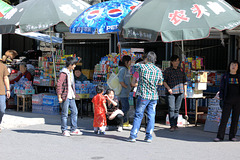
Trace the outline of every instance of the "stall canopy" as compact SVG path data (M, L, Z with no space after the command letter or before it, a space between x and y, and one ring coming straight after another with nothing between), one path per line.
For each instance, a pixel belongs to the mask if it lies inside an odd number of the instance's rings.
M32 32L43 30L47 29L61 22L65 23L66 26L69 26L78 15L90 6L89 4L84 2L80 0L71 0L73 1L67 0L28 0L21 3L16 6L11 10L1 19L0 24L0 34L14 33L16 28L19 26L21 33Z
M122 30L123 36L124 38L137 39L143 39L151 41L156 41L158 36L161 36L163 42L169 42L187 40L191 40L202 39L208 37L212 28L214 28L220 31L225 30L230 30L240 25L240 13L234 9L231 5L226 2L222 0L186 0L182 1L170 0L149 0L139 5L130 13L123 19L119 25L119 29Z
M13 8L13 7L2 1L0 1L0 19L9 11Z
M21 33L19 29L16 29L15 32L16 34L30 38L45 42L50 43L51 43L51 37L48 35L37 32ZM62 38L53 37L52 35L52 43L62 43Z
M139 1L129 0L114 0L110 1L107 1L93 5L86 10L81 13L73 22L70 27L70 32L73 33L90 34L94 34L96 33L101 34L117 32L119 31L118 26L122 19L140 3Z

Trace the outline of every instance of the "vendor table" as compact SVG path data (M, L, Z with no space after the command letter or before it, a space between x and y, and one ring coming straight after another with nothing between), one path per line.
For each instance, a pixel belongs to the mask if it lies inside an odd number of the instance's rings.
M29 95L17 95L17 111L19 111L19 107L22 107L23 109L23 113L25 110L25 106L26 108L31 106L32 99L32 95L31 94ZM22 99L22 105L20 105L20 99Z
M86 100L87 102L87 117L88 115L88 102L91 101L92 98L77 98L74 100L79 101L80 101L80 104L79 102L77 106L79 111L80 108L80 115L82 119L83 117L83 100ZM92 106L91 104L90 107ZM81 106L80 107L80 105L81 105Z
M197 126L197 123L198 115L203 114L205 113L203 112L199 112L198 109L198 103L199 99L203 99L207 98L204 96L202 97L198 97L194 98L196 97L192 98L188 97L187 99L195 99L195 112L188 112L188 114L192 114L195 115L195 126Z
M55 90L55 86L47 86L36 84L32 85L34 86L35 92L36 94L41 93L51 92L49 91L51 90Z

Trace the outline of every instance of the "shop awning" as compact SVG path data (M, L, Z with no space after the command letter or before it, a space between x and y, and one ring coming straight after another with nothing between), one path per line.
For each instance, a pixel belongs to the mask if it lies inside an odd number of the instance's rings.
M20 35L30 38L35 39L41 41L48 42L46 43L51 43L51 40L49 35L44 34L37 32L22 33L21 34L19 29L16 29L15 33L19 35ZM52 43L62 43L62 38L59 38L52 36Z

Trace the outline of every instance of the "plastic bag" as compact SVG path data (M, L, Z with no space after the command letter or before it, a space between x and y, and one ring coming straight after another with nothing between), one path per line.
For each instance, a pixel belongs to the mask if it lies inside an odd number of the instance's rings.
M120 83L119 84L119 80L118 75L113 72L110 76L108 80L107 81L108 86L112 89L114 90L115 94L115 95L119 95L121 93L122 87Z

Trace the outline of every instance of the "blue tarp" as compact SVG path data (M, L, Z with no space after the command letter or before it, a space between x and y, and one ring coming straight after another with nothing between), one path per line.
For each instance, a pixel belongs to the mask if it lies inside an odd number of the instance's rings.
M44 34L37 32L21 33L20 32L18 28L15 32L16 34L24 36L30 38L42 41L49 43L51 43L51 40L49 35ZM62 43L62 38L59 38L52 36L52 43Z

